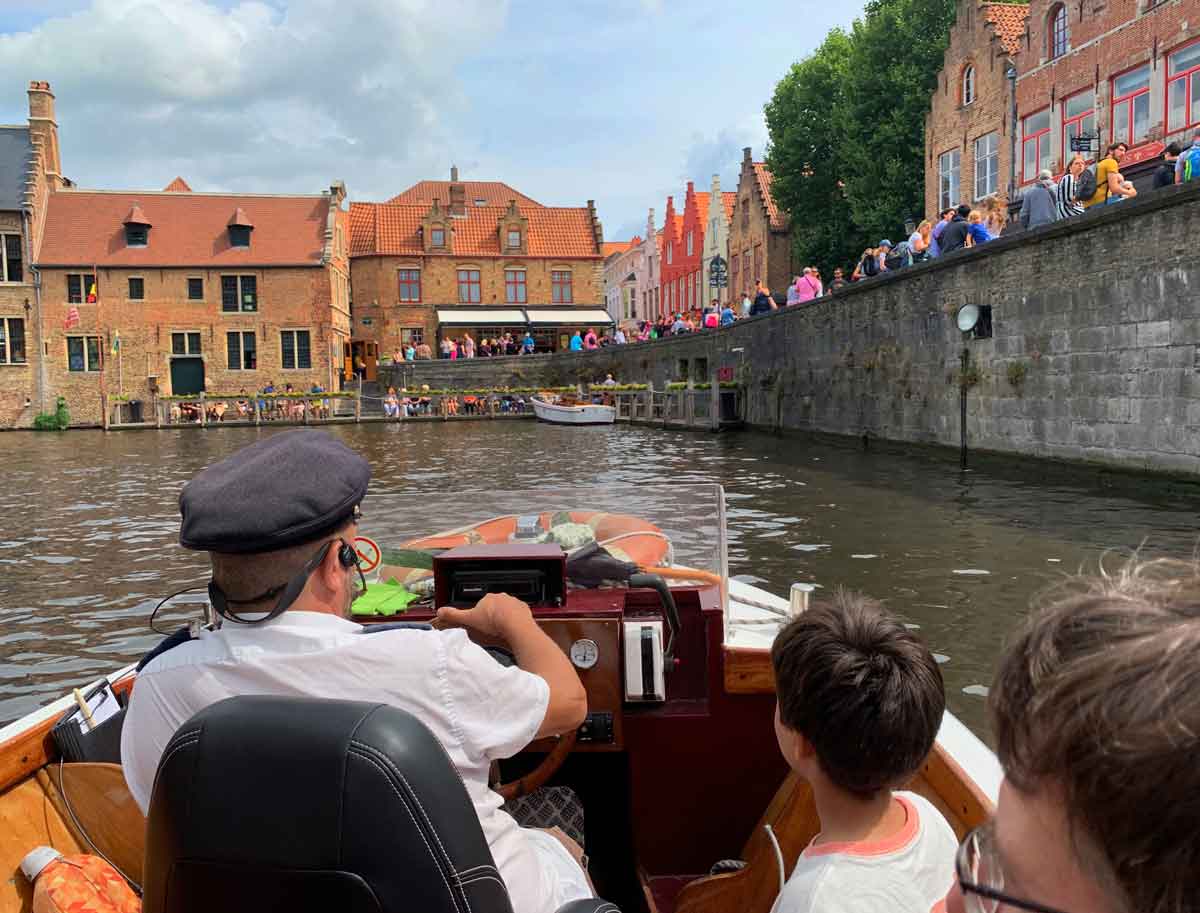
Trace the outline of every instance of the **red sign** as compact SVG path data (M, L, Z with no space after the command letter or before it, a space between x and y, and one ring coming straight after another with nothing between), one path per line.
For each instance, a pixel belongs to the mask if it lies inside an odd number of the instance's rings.
M733 367L720 367L718 370L718 382L729 382L733 381L735 372Z
M359 536L354 539L352 544L360 562L360 569L365 573L369 573L377 568L381 561L381 551L378 545L370 538L363 536Z
M71 306L73 307L68 308L64 325L65 329L70 329L80 324L80 315L77 307Z
M1123 169L1160 156L1165 149L1165 145L1161 142L1156 141L1147 143L1128 151L1126 155L1121 159L1120 165Z

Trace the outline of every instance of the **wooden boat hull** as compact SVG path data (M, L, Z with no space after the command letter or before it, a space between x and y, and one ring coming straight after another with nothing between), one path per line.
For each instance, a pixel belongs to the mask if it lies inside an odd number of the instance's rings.
M569 406L551 403L536 395L530 398L538 420L554 424L567 425L596 425L613 424L615 420L615 407L596 404Z

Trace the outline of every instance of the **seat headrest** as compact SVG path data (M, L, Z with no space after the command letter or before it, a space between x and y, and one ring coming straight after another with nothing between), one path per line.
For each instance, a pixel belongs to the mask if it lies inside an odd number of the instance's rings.
M148 913L219 908L227 913L273 908L343 910L512 911L464 784L442 746L420 721L400 709L380 704L287 697L241 696L210 705L181 726L165 750L155 780L148 821L144 911Z

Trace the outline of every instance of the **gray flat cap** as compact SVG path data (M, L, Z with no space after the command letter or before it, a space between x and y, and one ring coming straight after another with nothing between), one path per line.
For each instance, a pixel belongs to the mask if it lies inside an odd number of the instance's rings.
M180 545L189 549L226 553L257 553L277 550L317 539L347 523L364 497L370 480L370 465L365 459L328 434L317 430L300 430L274 434L201 471L183 487L180 497L181 524Z

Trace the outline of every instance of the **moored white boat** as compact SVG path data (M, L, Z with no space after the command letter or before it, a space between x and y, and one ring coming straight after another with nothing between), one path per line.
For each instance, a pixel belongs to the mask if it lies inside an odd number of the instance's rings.
M538 420L550 423L569 425L586 425L611 424L615 422L615 407L601 404L569 404L553 402L545 398L543 394L537 394L530 398Z

